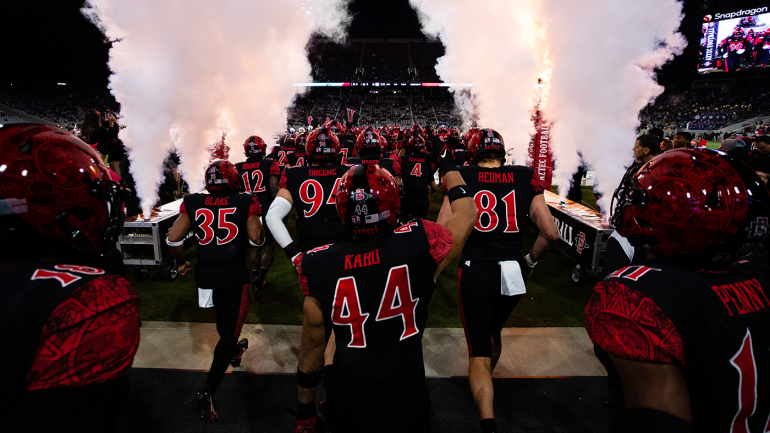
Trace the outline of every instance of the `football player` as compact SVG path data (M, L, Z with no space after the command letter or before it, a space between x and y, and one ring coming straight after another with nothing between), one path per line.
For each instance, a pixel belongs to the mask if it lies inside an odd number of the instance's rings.
M526 281L536 264L558 240L558 230L543 197L544 184L535 177L533 168L521 166L505 166L505 144L499 133L491 129L480 129L473 134L468 145L468 159L470 166L458 168L458 172L463 178L479 212L479 218L462 252L458 274L458 288L460 308L469 354L469 382L484 433L497 431L494 418L492 373L499 359L502 350L501 329L526 290ZM525 255L522 249L521 231L530 220L536 225L539 234L531 251ZM449 196L445 197L441 215L443 220L453 217Z
M4 331L0 349L0 432L82 431L87 432L112 431L130 388L127 375L139 345L139 297L129 282L113 272L122 273L122 259L114 247L123 228L122 189L112 178L97 152L75 136L60 129L38 124L0 125L0 230L3 248L0 256L0 325Z
M298 134L295 138L295 148L293 153L287 157L287 165L290 167L295 167L302 166L306 165L307 161L307 156L305 147L306 141L306 133L301 133L303 134Z
M462 166L466 165L467 161L467 148L463 142L458 129L457 128L453 128L447 140L447 144L453 149L458 166Z
M404 222L416 218L427 219L430 204L430 194L438 190L434 178L435 168L424 153L425 147L425 140L421 134L415 134L408 142L408 154L400 157L403 176L404 197L401 208Z
M195 282L199 290L199 302L202 307L210 307L212 303L217 317L217 331L220 337L214 351L214 357L204 386L198 392L196 399L202 421L212 422L217 420L215 392L229 364L239 367L243 353L248 347L248 339L238 340L244 320L249 308L249 275L244 260L248 246L259 247L264 243L264 233L260 218L262 213L258 195L241 194L243 184L237 169L228 161L216 160L206 170L205 178L207 194L190 194L185 197L178 217L168 234L167 242L171 255L179 264L179 274L184 275L191 269L189 263L183 260L183 241L191 230L196 235L198 260L195 271Z
M740 67L740 61L741 55L747 47L746 48L746 43L742 28L738 27L734 30L733 34L723 40L719 46L720 54L724 55L725 61L725 72L732 72Z
M348 158L348 165L365 164L376 164L385 169L395 177L400 186L402 173L401 168L401 160L389 153L384 153L387 146L387 141L382 137L372 128L369 127L360 133L357 139L357 156L352 158Z
M586 307L585 327L608 373L611 432L687 432L691 431L730 432L768 432L770 409L770 268L762 264L741 260L767 237L770 217L770 193L749 166L723 153L704 149L673 149L644 164L633 178L631 190L614 198L621 203L613 217L617 230L637 248L647 251L647 259L640 264L619 269L597 284Z
M348 164L347 158L356 156L355 149L356 151L356 140L357 136L356 132L355 127L351 126L351 127L345 129L343 134L340 139L341 144L340 149L339 161L343 166Z
M334 191L347 168L338 164L339 139L326 128L321 127L308 134L305 145L309 165L287 168L281 178L280 189L268 212L267 223L269 228L290 259L301 252L324 245L348 239L336 214ZM295 245L282 219L288 215L292 207L296 207L297 215L296 223L297 241Z
M316 248L296 257L294 262L300 276L300 285L306 293L301 349L297 374L298 404L296 432L313 432L317 422L316 409L313 401L323 362L325 334L333 327L337 342L333 365L325 378L327 393L326 421L332 431L339 433L367 431L430 432L430 407L422 354L422 337L427 319L427 309L438 275L459 254L476 219L477 212L461 177L457 174L450 150L445 148L442 154L438 148L433 160L444 171L454 214L445 227L419 218L404 224L398 224L400 200L398 186L390 173L374 164L356 165L346 173L336 195L337 210L344 226L355 235L352 242Z
M279 189L280 168L276 160L264 158L266 153L266 144L259 136L251 136L244 142L244 152L248 159L244 162L236 163L235 166L240 175L243 189L246 193L255 195L259 201L261 209L268 209ZM252 290L257 298L265 283L266 275L274 260L274 239L267 229L264 247L251 248L251 260L254 267L252 271L254 278Z

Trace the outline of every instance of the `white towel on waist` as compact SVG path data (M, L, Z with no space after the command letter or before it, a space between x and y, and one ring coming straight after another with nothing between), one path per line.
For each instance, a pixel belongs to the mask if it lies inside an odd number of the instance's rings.
M213 289L206 289L198 288L199 300L199 308L210 308L214 307L213 298Z
M508 296L522 295L526 293L526 288L521 269L518 261L514 260L504 261L499 262L501 269L501 295Z

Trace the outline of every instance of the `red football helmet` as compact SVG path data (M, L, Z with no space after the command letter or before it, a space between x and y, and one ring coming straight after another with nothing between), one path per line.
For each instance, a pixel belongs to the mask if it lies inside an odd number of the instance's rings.
M295 141L295 147L294 154L300 156L306 156L306 147L305 149L307 135L305 133L301 133L296 136Z
M57 237L80 251L108 252L113 249L122 230L125 216L122 207L122 190L118 183L111 179L110 171L106 168L96 151L72 134L53 127L36 124L18 124L12 126L0 127L0 227L21 230L26 229Z
M387 151L387 140L370 127L369 127L360 134L357 138L356 146L357 154L360 155L363 153L372 153L375 151L383 152Z
M355 165L342 177L339 188L336 192L336 208L344 227L351 229L356 236L370 236L380 234L398 224L401 200L399 188L391 174L377 165L371 164Z
M612 199L617 201L611 220L617 231L634 245L655 253L660 259L668 258L704 268L723 267L748 254L770 233L770 192L749 166L721 152L704 149L674 149L663 153L641 167L633 177L630 188L624 193L619 193Z
M234 165L228 161L224 160L216 160L211 163L206 170L205 180L206 184L206 190L210 193L237 193L242 192L243 185L238 172Z
M309 162L321 162L336 163L340 147L340 143L336 135L332 133L326 128L321 127L311 132L307 137L305 145L307 156Z
M480 129L475 131L467 145L468 157L468 164L475 165L478 158L482 153L489 152L499 152L503 157L505 154L505 145L502 136L496 131L492 129Z
M422 135L416 134L408 140L408 149L409 153L413 154L418 153L426 149L426 144L425 140Z
M247 157L262 156L266 155L266 145L264 141L258 136L251 136L244 142L244 152Z

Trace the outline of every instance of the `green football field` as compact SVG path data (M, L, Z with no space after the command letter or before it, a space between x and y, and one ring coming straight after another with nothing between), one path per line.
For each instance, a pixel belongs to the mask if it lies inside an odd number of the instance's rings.
M534 327L583 326L584 315L583 311L593 286L597 280L596 276L590 274L586 282L579 286L571 282L569 272L575 263L560 251L552 250L547 256L541 259L527 285L527 292L508 321L506 326ZM140 318L146 321L172 321L215 322L214 309L202 309L197 306L197 292L192 272L170 283L162 280L161 267L152 267L150 278L139 283L132 280L130 269L126 269L141 297ZM267 277L267 286L261 298L256 301L253 297L246 323L301 325L304 296L299 289L294 268L280 248L276 248L276 259ZM428 327L461 327L457 294L457 262L445 270L438 279L435 292L429 306ZM443 199L440 192L432 197L429 219L435 220ZM528 251L534 242L535 235L532 229L524 230L524 250ZM586 203L595 206L591 187L583 187L583 195ZM196 261L196 250L193 246L184 253L194 268ZM293 212L289 224L293 236Z

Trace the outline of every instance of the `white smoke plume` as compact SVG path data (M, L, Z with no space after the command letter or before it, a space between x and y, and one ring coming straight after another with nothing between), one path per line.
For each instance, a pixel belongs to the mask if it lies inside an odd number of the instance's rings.
M439 59L436 70L442 81L452 83L473 83L472 91L474 98L471 105L466 92L461 92L460 88L453 88L456 103L460 109L465 127L469 126L474 109L478 114L478 126L493 128L502 134L508 149L513 148L514 159L520 164L524 163L530 137L535 132L531 117L535 103L538 79L542 71L542 61L538 54L536 41L539 30L536 22L537 0L487 0L479 2L471 0L410 0L411 5L417 10L425 34L438 36L446 48L446 55Z
M337 39L343 37L350 20L347 10L347 0L187 0L182 2L167 0L87 0L83 13L95 23L113 43L109 63L112 72L109 87L121 106L121 124L127 127L119 133L130 154L131 168L144 214L148 215L157 198L157 188L161 180L163 161L173 144L177 147L181 160L181 170L192 191L201 191L204 184L204 169L209 159L213 137L220 138L223 130L228 130L228 142L233 150L232 159L243 158L239 145L250 135L259 135L267 140L276 133L285 130L287 108L300 88L293 87L293 83L310 81L311 68L305 48L312 33L318 31Z
M578 151L582 152L583 159L597 171L595 190L604 194L599 203L603 211L608 212L613 192L633 158L632 150L639 121L638 115L641 109L662 93L663 88L656 83L654 70L681 53L687 42L677 31L683 16L681 2L674 0L638 0L631 2L620 2L616 0L594 0L590 2L577 2L569 0L540 0L540 8L549 58L552 63L548 101L543 111L545 119L552 122L551 141L557 162L553 175L559 178L559 194L565 197L579 162Z

